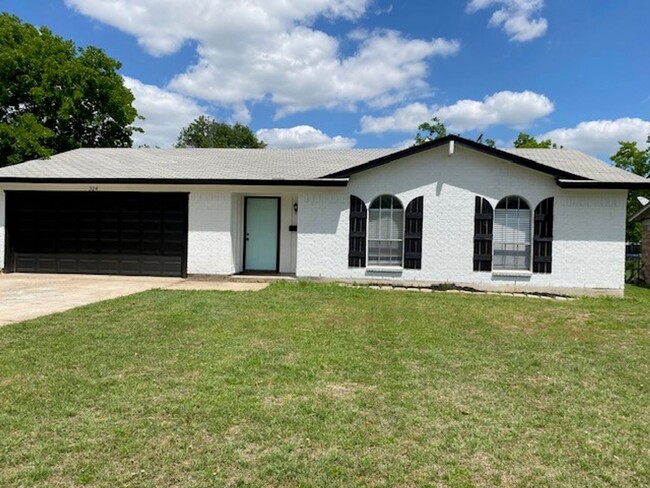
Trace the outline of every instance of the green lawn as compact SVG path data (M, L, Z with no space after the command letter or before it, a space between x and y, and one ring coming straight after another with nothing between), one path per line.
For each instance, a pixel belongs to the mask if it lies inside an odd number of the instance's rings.
M381 291L302 283L276 283L264 291L243 293L154 291L102 303L0 329L0 486L353 486L647 486L650 482L650 289L629 287L626 299L583 299L567 302L499 296Z

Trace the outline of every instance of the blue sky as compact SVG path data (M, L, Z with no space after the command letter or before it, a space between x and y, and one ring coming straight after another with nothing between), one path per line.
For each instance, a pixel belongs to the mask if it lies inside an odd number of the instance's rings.
M650 2L643 0L401 0L252 0L248 2L217 0L3 0L1 8L36 26L44 26L79 45L97 45L123 63L121 73L136 97L135 107L147 118L142 124L146 133L136 142L162 146L172 146L181 127L203 112L228 122L239 121L247 124L273 147L388 147L408 145L420 123L437 115L456 133L473 138L482 133L507 147L521 130L607 159L616 149L618 140L637 140L642 145L650 131L650 38L647 27Z

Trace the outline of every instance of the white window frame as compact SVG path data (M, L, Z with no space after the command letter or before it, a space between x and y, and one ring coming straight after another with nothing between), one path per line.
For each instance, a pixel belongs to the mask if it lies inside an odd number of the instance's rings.
M367 214L366 249L367 260L366 265L368 270L399 270L403 269L404 263L404 241L405 219L406 211L403 202L396 196L392 194L381 194L371 200L367 207ZM381 202L381 197L389 197L398 202L401 207L400 211L402 212L401 225L401 239L373 239L370 237L372 205L378 200ZM400 264L388 264L371 261L370 242L373 241L400 242ZM391 208L391 213L395 209ZM379 211L383 210L380 206Z
M528 275L532 273L533 255L534 213L530 204L526 199L518 195L508 195L497 202L494 208L493 225L492 252L492 270L495 275L504 274L516 273ZM520 242L512 243L497 241L495 228L497 219L497 214L500 210L504 210L498 208L501 203L506 202L512 198L517 198L519 201L517 210L527 210L529 223L528 236L528 242ZM527 261L528 267L497 267L497 244L501 244L527 247L527 253L523 256ZM528 207L525 209L521 209L521 202ZM512 210L507 207L506 210Z

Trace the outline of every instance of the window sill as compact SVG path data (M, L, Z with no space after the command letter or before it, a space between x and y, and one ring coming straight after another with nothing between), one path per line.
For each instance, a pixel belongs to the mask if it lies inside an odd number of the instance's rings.
M399 266L367 266L366 269L368 272L387 273L402 273L404 269L403 267Z
M493 270L492 273L493 276L514 277L532 277L533 274L532 271L524 270Z

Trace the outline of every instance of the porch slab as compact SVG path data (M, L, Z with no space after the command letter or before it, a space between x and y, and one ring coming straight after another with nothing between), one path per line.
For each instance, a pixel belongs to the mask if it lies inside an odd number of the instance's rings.
M295 275L283 274L256 275L248 274L240 274L236 275L228 276L227 280L234 283L266 283L268 284L277 281L296 281L297 279Z

